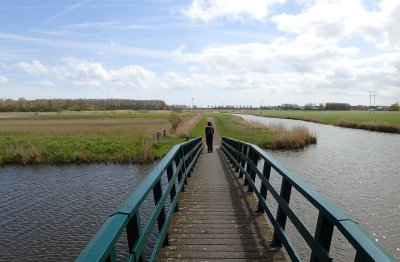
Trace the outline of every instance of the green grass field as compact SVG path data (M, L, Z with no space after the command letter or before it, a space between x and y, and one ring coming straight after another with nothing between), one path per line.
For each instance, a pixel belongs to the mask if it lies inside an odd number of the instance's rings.
M264 110L260 112L264 116L284 118L299 119L309 121L329 124L334 125L340 121L348 121L360 123L375 122L385 122L392 125L400 127L400 112L380 111L373 112L363 111L302 111L268 110ZM252 111L256 114L259 114L259 111Z
M295 111L285 110L267 110L259 111L254 110L242 112L248 114L259 115L269 117L292 119L308 121L345 127L359 129L363 129L373 131L393 133L400 133L400 112L382 111L371 112L365 111L305 111L299 110Z

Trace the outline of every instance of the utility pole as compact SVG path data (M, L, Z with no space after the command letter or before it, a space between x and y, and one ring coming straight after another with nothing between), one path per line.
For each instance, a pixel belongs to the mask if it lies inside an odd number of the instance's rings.
M197 98L192 97L191 96L192 109L194 109L194 100Z
M369 91L370 101L369 110L369 114L372 110L372 107L374 107L373 113L374 112L375 114L375 105L376 105L375 103L376 91Z

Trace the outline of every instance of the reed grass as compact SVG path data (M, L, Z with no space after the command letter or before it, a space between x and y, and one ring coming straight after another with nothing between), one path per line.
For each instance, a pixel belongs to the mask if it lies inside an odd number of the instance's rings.
M277 150L278 149L300 149L317 142L315 135L310 133L310 131L304 127L298 127L290 129L287 128L282 125L267 125L257 122L248 122L239 117L226 114L222 115L218 115L215 117L220 133L224 136L231 137L251 143L259 145L260 147Z
M339 120L335 125L342 127L343 127L368 130L373 131L389 133L400 133L400 127L395 126L389 124L385 122L370 122L362 123L352 122L344 120Z
M9 164L33 165L42 164L66 164L75 163L79 164L84 163L110 162L129 163L134 162L138 163L149 162L161 158L177 143L183 142L182 138L170 137L159 142L155 141L151 136L145 135L138 137L125 138L121 137L103 136L90 137L90 136L53 136L21 135L10 134L1 136L0 141L0 148L1 152L0 165Z
M311 144L315 144L317 141L316 136L310 132L307 128L301 126L290 129L283 127L278 128L280 129L275 129L274 127L268 126L265 128L272 130L275 134L270 141L266 143L263 147L270 149L300 149L305 147Z
M154 160L154 156L152 146L153 142L148 139L147 139L142 135L140 134L137 144L136 150L135 157L136 162L140 162L141 163L146 162L148 163L153 161Z

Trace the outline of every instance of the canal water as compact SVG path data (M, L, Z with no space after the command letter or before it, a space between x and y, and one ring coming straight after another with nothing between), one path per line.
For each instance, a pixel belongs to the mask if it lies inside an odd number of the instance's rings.
M86 165L27 167L6 166L0 169L0 261L73 261L80 253L107 218L139 183L145 178L151 167L150 165Z
M269 124L282 124L288 127L304 126L317 136L317 144L310 146L303 150L291 151L266 151L295 174L311 185L315 189L333 202L340 208L352 216L360 224L399 261L400 254L400 134L389 134L331 126L295 120L277 119L246 115L240 116L248 121L254 121ZM306 223L313 233L318 212L295 192L292 196L291 202L297 213ZM350 261L354 255L351 247L345 244L344 238L335 232L334 234L332 250L335 260ZM303 249L299 242L300 236L295 236L296 242ZM294 226L289 225L288 231ZM274 183L279 184L278 178ZM308 252L302 252L303 256Z
M146 176L151 167L147 165L102 165L24 167L8 166L0 169L0 261L73 261L80 253L107 218L121 202ZM400 174L400 135L388 134L343 128L299 121L267 118L243 115L246 120L267 123L281 123L289 127L305 126L317 136L317 144L299 151L267 151L273 156L323 195L329 198L339 207L351 215L365 228L399 261L400 255ZM290 201L300 218L304 220L312 232L315 225L317 212L294 191ZM335 232L332 250L336 261L350 261L353 255L352 248L345 244L344 238ZM295 240L306 260L308 252L300 242ZM288 230L296 239L300 239L293 229L288 223ZM277 175L272 174L271 181L276 184L280 182Z

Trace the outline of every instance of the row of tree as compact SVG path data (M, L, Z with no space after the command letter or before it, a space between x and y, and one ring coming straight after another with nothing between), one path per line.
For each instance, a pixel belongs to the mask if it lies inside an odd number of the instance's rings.
M74 111L117 110L140 110L138 109L157 110L166 109L167 107L166 103L161 100L143 100L121 99L46 99L28 100L21 98L17 100L9 99L0 99L0 112L49 112L69 110Z
M323 103L317 104L309 103L304 105L304 107L300 107L299 105L295 104L283 104L279 106L277 106L271 109L288 110L302 110L300 109L309 110L349 110L353 108L349 105L351 104L343 103L331 103L321 104Z
M351 110L366 111L370 109L375 110L383 110L396 111L400 111L400 105L399 103L395 103L389 106L372 106L370 107L362 105L352 106L350 104L344 103L335 103L317 104L309 103L304 105L304 107L300 107L299 105L295 104L283 104L279 106L271 107L263 107L260 109L266 109L289 110L303 110L301 109L308 110L338 110L342 111Z

